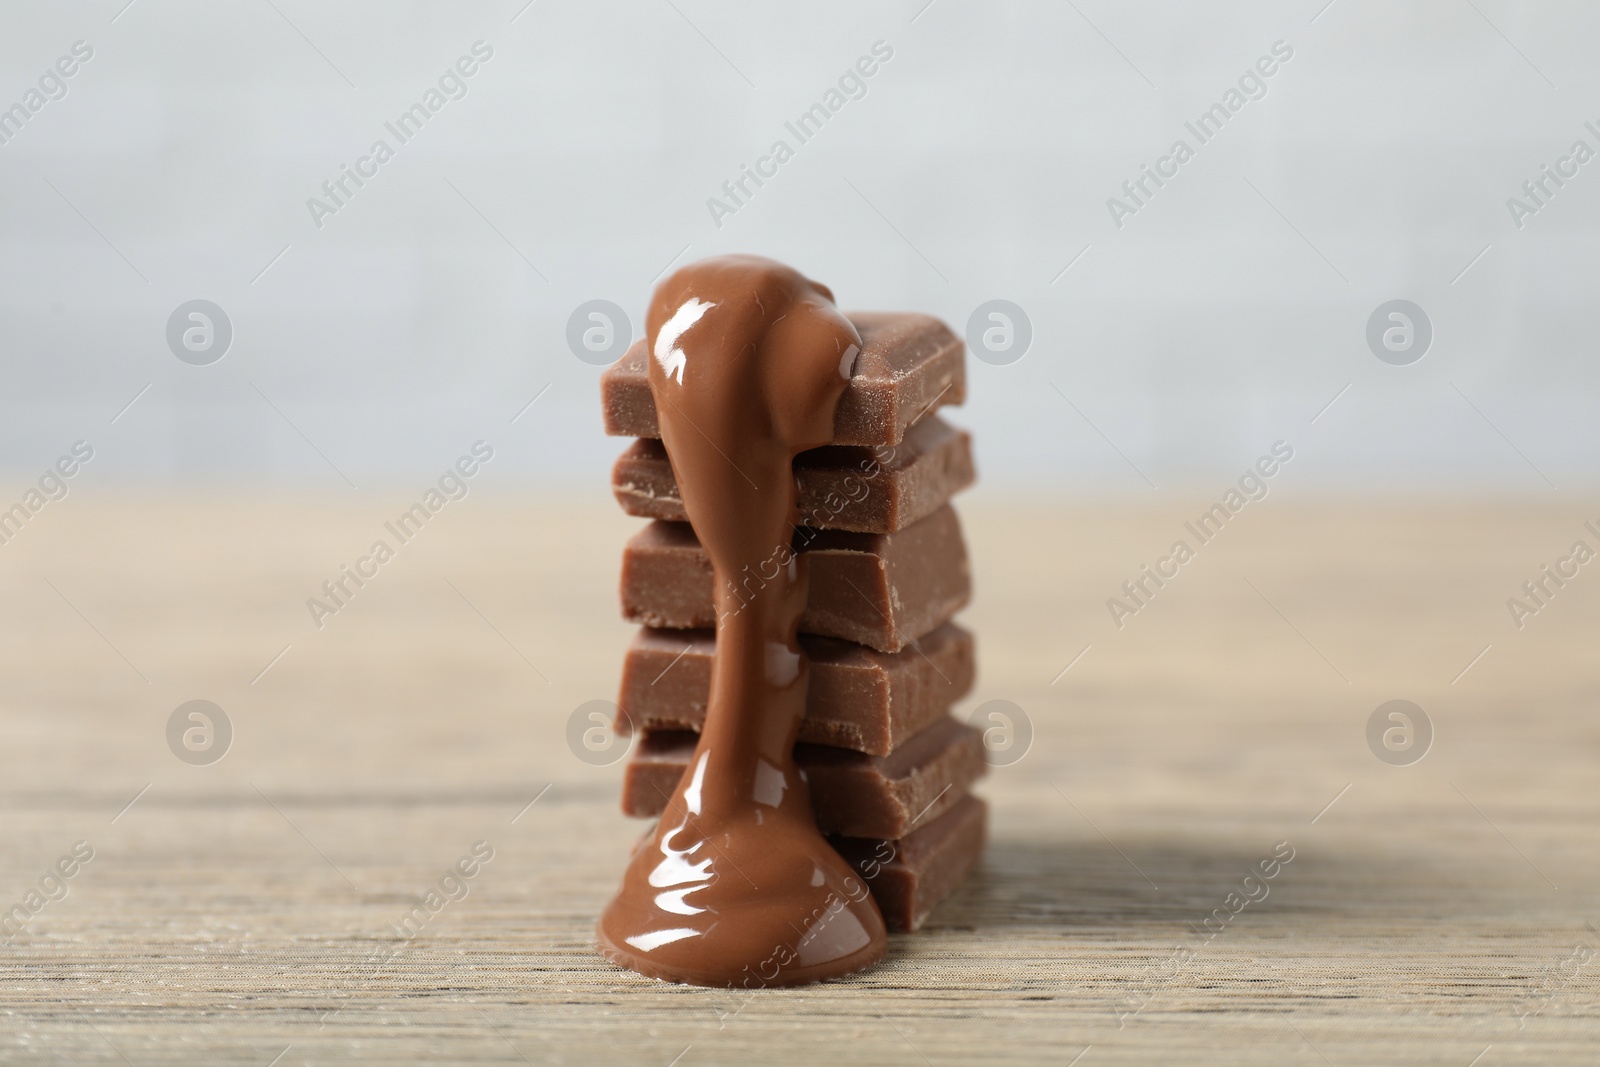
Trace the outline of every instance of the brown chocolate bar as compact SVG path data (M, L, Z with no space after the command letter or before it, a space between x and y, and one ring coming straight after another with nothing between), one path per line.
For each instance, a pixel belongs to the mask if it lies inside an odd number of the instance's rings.
M838 404L835 417L834 445L899 445L907 426L940 404L961 404L965 398L964 343L944 324L931 316L909 313L857 312L847 314L863 340L850 382ZM615 436L657 438L661 436L647 373L645 339L641 338L600 377L605 433Z
M937 905L957 889L980 860L986 840L987 806L982 799L970 795L962 797L940 816L920 821L909 834L898 840L880 840L846 837L830 837L830 843L861 875L877 903L890 930L909 932L917 930Z
M807 709L798 740L884 756L945 713L950 706L968 693L975 679L974 636L954 623L946 623L898 653L885 653L837 639L803 635L800 641L811 663ZM624 661L617 730L699 729L706 715L715 638L710 630L656 630L641 627Z
M930 415L910 428L899 445L872 449L856 446L830 446L802 453L794 463L801 523L809 527L875 533L893 532L925 517L975 480L969 435ZM620 455L612 470L613 493L628 515L672 521L688 521L673 472L661 441L642 437Z
M801 632L844 639L892 653L951 619L970 599L970 577L965 547L955 512L947 505L903 530L882 535L800 528L794 543L810 557L808 605L798 624ZM654 521L630 539L624 551L620 595L625 619L651 627L674 629L713 628L716 621L711 563L689 524ZM736 606L764 584L761 572L742 576Z
M987 769L982 732L947 715L913 736L888 756L874 756L826 746L797 743L794 756L807 781L818 826L824 833L887 839L901 838L919 821L934 818L954 804ZM698 735L688 731L645 731L629 761L624 780L622 807L625 814L641 817L659 816L691 761Z

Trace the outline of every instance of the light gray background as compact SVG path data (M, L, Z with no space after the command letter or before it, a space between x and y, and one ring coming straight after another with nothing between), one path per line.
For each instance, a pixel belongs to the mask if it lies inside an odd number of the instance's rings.
M0 5L0 108L12 104L80 38L95 56L0 153L0 434L6 504L79 437L98 450L84 480L106 485L424 486L479 437L497 446L488 482L503 488L600 485L620 443L600 435L595 369L566 350L566 318L584 300L611 298L638 318L654 279L671 263L731 250L771 254L831 285L845 307L929 310L961 329L977 303L1002 296L1029 310L1034 348L1013 367L971 363L971 401L952 418L974 429L987 485L1074 492L1224 487L1280 437L1298 450L1277 485L1293 490L1553 491L1600 481L1595 297L1600 159L1518 231L1505 200L1600 122L1600 6L1575 2L1318 0L1248 4L925 1L783 5L702 1L441 3L107 2ZM1281 38L1295 55L1146 208L1117 229L1105 202ZM495 56L336 216L315 228L305 203L480 38ZM895 56L737 215L716 227L705 204L880 39ZM1363 341L1369 312L1396 296L1418 302L1434 321L1433 350L1410 368L1379 363ZM234 322L233 350L210 368L181 364L163 339L169 312L194 297L217 301Z

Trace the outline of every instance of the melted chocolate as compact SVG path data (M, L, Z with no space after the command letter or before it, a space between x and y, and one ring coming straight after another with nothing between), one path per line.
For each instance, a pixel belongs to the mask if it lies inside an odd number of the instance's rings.
M649 976L702 985L759 987L812 982L852 973L878 961L886 946L885 923L866 886L820 834L792 752L806 704L809 665L795 635L807 594L807 559L791 550L798 501L793 457L832 441L837 407L860 349L859 333L835 307L830 290L779 264L759 257L727 256L687 265L657 287L647 317L649 376L663 440L687 515L717 574L718 622L707 716L691 762L655 828L636 846L619 891L598 922L598 948L609 960ZM731 593L746 570L779 575L746 600Z

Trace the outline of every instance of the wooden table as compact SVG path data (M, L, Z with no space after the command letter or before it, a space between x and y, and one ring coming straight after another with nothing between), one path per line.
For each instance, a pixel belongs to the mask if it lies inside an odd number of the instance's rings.
M1600 519L1600 504L1556 497L1474 501L1294 500L1280 494L1250 505L1118 630L1105 601L1166 551L1208 502L1163 496L1051 505L970 493L962 502L980 595L963 620L980 635L982 679L959 713L998 698L1025 708L1037 736L1024 759L989 775L993 841L983 868L919 935L897 937L883 966L835 985L746 996L652 983L602 964L590 951L592 924L641 828L616 812L620 765L589 766L568 751L566 720L582 701L612 697L628 629L615 615L618 550L634 524L603 493L452 501L318 629L305 602L368 548L423 489L348 496L123 495L80 485L0 547L4 708L0 764L0 907L19 903L80 840L94 853L0 953L0 1063L325 1063L799 1063L1572 1064L1600 1062L1600 798L1599 563L1585 568L1518 630L1505 602ZM226 758L208 766L181 763L165 737L173 709L194 698L219 704L235 732ZM1392 767L1368 748L1367 719L1391 698L1419 704L1437 735L1420 763ZM405 939L394 926L480 840L494 857ZM1271 881L1244 882L1254 864L1293 849Z

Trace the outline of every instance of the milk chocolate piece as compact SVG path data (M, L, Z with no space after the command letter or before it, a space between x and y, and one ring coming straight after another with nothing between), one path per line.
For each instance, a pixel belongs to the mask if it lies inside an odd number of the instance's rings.
M855 312L846 315L862 337L862 345L851 379L835 410L833 445L898 445L907 427L926 412L944 404L960 405L965 400L964 343L945 324L930 316L911 313ZM655 438L661 435L648 375L644 337L640 339L614 364L602 374L601 383L605 432L610 435Z
M917 822L935 818L954 804L987 769L982 732L947 715L912 737L888 756L873 756L826 746L797 743L793 755L807 781L818 828L825 833L893 840L905 836ZM685 731L646 731L641 738L625 773L622 804L625 814L641 817L657 817L691 761L698 735Z
M873 533L895 532L930 514L975 480L969 435L930 415L910 428L899 445L873 449L856 446L830 446L800 454L795 463L801 524L812 527ZM643 437L623 452L612 468L613 493L627 514L670 521L687 521L666 451L658 440Z
M806 608L798 623L801 632L851 641L892 653L951 619L970 599L970 577L965 547L955 512L947 505L903 530L883 535L801 528L793 543L810 557L810 579ZM650 627L676 629L712 628L716 623L711 562L688 524L655 521L633 537L626 546L622 564L621 596L624 618ZM763 577L783 570L775 555L739 577L738 604L764 587Z
M948 622L897 653L885 653L831 638L804 635L800 642L812 664L806 714L799 727L799 741L885 756L941 716L970 690L975 678L975 642L970 632ZM698 730L706 714L715 639L711 630L656 630L641 627L624 661L617 730Z
M846 837L830 837L830 844L861 874L877 903L890 930L906 932L917 931L937 905L957 890L980 860L986 840L987 806L982 799L970 795L962 797L939 817L919 821L909 834L898 840L880 840Z

